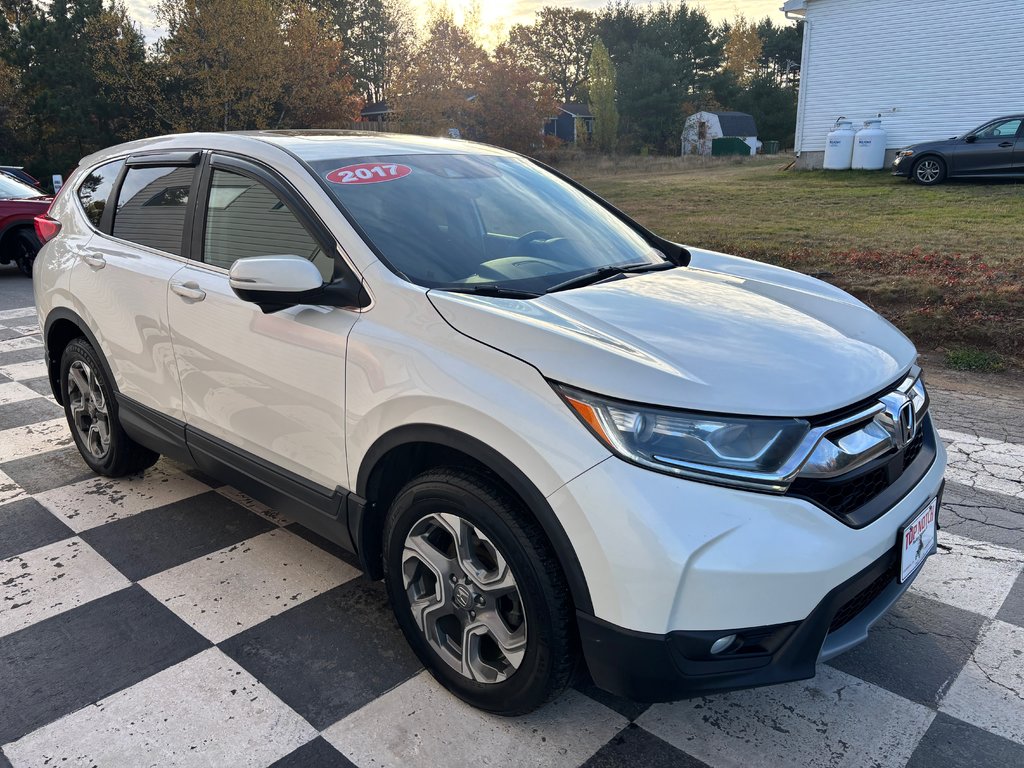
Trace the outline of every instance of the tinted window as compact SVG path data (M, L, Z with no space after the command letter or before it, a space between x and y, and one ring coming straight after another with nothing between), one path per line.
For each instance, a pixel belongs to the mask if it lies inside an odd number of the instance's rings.
M417 284L439 288L484 284L541 292L563 281L605 266L656 263L664 260L638 233L588 196L525 159L504 156L423 154L375 158L315 159L310 165L328 184L331 192L390 264Z
M186 210L194 169L190 167L145 167L129 169L118 195L112 234L117 237L172 254L180 255Z
M86 215L94 226L99 227L103 213L113 186L124 164L124 160L117 160L98 167L88 174L77 189L77 194Z
M311 260L318 268L325 281L332 280L334 267L333 258L325 253L292 211L276 194L263 184L248 177L221 170L213 170L204 239L204 262L227 269L236 259L264 255L299 255Z
M20 180L4 172L0 172L0 199L7 199L30 198L42 196L42 192L24 183Z

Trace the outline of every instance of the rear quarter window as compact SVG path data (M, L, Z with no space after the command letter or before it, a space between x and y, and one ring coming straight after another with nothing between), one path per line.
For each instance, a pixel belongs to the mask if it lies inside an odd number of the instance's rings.
M124 164L124 160L120 159L100 166L91 171L78 186L76 192L85 214L94 227L99 228L105 208L114 184Z

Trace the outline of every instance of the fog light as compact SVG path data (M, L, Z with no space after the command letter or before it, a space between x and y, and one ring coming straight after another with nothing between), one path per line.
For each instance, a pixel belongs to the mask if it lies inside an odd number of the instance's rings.
M713 643L710 649L710 653L713 655L720 654L732 646L736 640L736 634L725 636L720 638Z

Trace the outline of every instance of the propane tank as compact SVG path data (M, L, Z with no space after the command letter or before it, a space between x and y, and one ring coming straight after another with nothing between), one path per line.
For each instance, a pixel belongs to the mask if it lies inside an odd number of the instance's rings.
M885 165L885 158L887 143L887 134L883 128L881 119L876 118L864 121L864 127L858 131L855 138L852 162L852 168L860 170L882 170Z
M852 163L852 158L856 133L853 128L853 122L840 117L832 132L828 133L823 169L830 170L850 170Z

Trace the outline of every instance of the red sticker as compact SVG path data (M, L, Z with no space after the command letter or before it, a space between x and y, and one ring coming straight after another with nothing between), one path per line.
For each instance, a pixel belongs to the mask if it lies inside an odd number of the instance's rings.
M349 185L354 184L365 184L396 180L404 177L412 173L412 169L404 164L383 163L367 163L351 165L331 171L326 175L326 179L332 183Z

